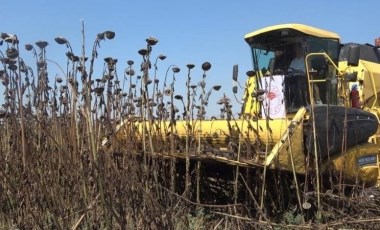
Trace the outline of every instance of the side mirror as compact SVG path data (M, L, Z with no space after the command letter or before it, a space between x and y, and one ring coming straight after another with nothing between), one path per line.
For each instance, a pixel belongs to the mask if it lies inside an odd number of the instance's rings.
M234 81L237 81L238 77L238 65L237 64L233 66L233 76L232 77Z
M252 77L256 75L256 72L252 70L246 72L247 77Z
M360 47L356 45L351 45L348 50L348 56L347 61L348 66L354 66L354 67L358 66L360 57Z
M232 90L235 95L238 91L238 87L236 85L232 87L234 88Z

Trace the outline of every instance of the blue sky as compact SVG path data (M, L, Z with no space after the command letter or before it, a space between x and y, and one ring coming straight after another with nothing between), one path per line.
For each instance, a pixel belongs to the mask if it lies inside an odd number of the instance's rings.
M102 42L98 50L99 56L95 63L95 78L97 72L101 75L104 57L118 58L118 76L122 79L127 60L134 60L138 65L142 59L136 52L145 46L145 39L150 36L156 37L159 41L154 48L152 56L163 54L168 58L159 64L158 77L163 78L169 65L177 65L182 69L177 78L177 93L184 93L183 86L187 75L186 64L196 64L192 76L194 84L202 78L201 64L208 60L213 66L208 74L207 84L210 89L214 84L222 85L221 91L213 94L214 102L225 92L231 95L232 77L232 65L239 64L239 77L242 82L246 71L252 69L251 56L248 46L243 39L245 34L270 25L286 23L301 23L336 32L341 36L343 42L374 43L374 39L380 36L378 1L372 0L363 1L349 0L310 1L306 0L271 0L261 1L245 0L229 1L195 0L191 1L157 0L134 1L98 0L67 0L63 1L45 0L14 0L2 2L0 10L0 31L15 34L19 37L21 48L26 43L34 43L40 40L48 41L47 54L48 58L66 67L65 47L55 43L54 38L61 35L70 41L75 54L80 55L82 43L81 22L85 23L86 47L88 57L97 34L109 29L117 33L115 39ZM35 66L31 54L24 50L20 53L29 66ZM50 80L61 73L52 67L49 72ZM210 113L218 115L218 110ZM0 48L4 52L4 46ZM0 86L0 92L4 91Z

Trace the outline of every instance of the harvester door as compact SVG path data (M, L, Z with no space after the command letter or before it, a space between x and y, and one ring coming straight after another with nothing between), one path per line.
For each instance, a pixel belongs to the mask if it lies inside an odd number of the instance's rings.
M300 74L288 73L290 74L286 75L285 82L286 104L289 112L293 112L297 111L297 109L303 106L307 106L308 104L308 97L307 82L307 78L305 74Z

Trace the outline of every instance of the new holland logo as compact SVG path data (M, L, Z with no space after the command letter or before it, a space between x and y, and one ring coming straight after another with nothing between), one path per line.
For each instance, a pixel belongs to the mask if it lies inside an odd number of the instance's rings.
M359 158L358 157L357 163L359 167L369 166L372 165L376 165L377 161L377 159L376 155L365 155L367 156L363 156Z

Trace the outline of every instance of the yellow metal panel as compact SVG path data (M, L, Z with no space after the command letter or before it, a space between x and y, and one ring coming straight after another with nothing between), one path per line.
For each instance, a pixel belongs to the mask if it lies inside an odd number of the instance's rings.
M289 124L286 131L282 135L280 140L276 144L273 148L271 152L268 156L265 162L266 166L278 167L285 170L290 171L294 171L301 174L305 173L305 157L303 145L303 121L305 117L306 112L306 108L301 108L297 113Z
M277 25L271 26L261 29L254 31L245 35L245 39L251 38L269 32L276 30L279 30L290 29L298 31L308 35L319 37L335 39L341 40L340 39L339 35L333 32L301 24L279 24L281 25Z
M251 134L252 141L256 140L256 131L259 134L260 138L263 142L276 143L280 138L282 134L286 129L289 122L284 119L276 119L270 120L260 119L256 121L251 120L249 121L240 119L235 121L219 120L211 120L197 121L189 122L194 136L200 136L203 138L210 138L216 141L224 141L229 136L235 134L237 138L240 131L246 138L249 133ZM162 127L160 129L164 136L170 133L169 122L160 122L155 124L150 128L148 122L146 125L147 130L151 130L153 134L159 132L158 127ZM177 120L174 129L175 135L179 137L185 137L187 132L186 125L186 121L182 120ZM142 134L142 127L141 123L134 123L138 128L138 132ZM231 127L231 134L229 128L229 127ZM254 131L255 128L259 129Z
M258 141L272 145L278 142L291 120L280 119L266 120L267 119L251 120L246 120L240 119L231 121L223 120L214 120L194 121L189 123L189 131L186 127L186 121L180 120L176 121L174 128L174 134L177 138L182 139L186 138L187 132L191 137L196 139L200 137L202 140L207 142L214 148L228 148L232 137L233 138L238 141L240 132L244 137L239 140L254 143ZM118 140L126 140L133 139L138 142L141 142L143 133L142 131L143 127L142 122L134 121L124 121L117 132L116 136ZM145 127L154 139L160 140L162 146L162 141L170 141L170 122L167 121L146 122Z
M365 162L366 158L372 159L370 158L378 157L379 150L379 146L375 144L370 143L366 143L348 149L346 153L339 156L335 158L332 162L334 167L338 174L342 171L344 177L346 181L354 183L357 181L361 181L366 183L366 186L371 186L376 185L378 178L378 162L372 162L370 165Z
M256 77L254 76L250 76L246 82L246 88L244 98L245 103L244 106L244 112L245 116L247 114L254 116L258 116L260 108L260 105L254 97L252 97L252 93L256 90Z

